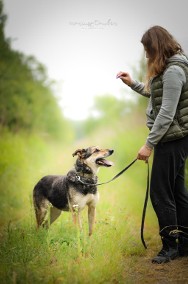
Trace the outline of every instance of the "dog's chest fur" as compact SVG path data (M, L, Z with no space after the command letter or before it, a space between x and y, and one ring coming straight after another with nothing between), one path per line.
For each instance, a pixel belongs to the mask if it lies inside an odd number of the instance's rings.
M67 175L67 179L68 179L70 184L69 189L69 201L72 208L76 210L76 209L81 210L87 205L95 206L98 201L99 197L99 195L97 191L97 187L95 185L91 186L97 182L97 176L94 180L94 178L89 178L85 176L80 177L81 181L85 183L86 183L86 185L81 183L77 179L77 172L74 170L70 170ZM90 184L92 185L87 185L88 184Z
M86 205L88 205L96 207L96 205L99 199L99 194L98 192L94 193L96 194L88 193L85 195L84 195L76 190L74 187L70 187L69 190L69 192L70 204L73 210L77 210L79 211L83 210Z

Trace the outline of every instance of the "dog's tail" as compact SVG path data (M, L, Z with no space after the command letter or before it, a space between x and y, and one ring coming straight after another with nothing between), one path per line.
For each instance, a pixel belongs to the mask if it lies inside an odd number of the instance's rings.
M37 227L44 226L46 227L47 226L47 222L45 219L46 215L47 215L49 203L46 197L44 196L42 188L40 182L34 187L33 194L33 201L35 213L37 223Z

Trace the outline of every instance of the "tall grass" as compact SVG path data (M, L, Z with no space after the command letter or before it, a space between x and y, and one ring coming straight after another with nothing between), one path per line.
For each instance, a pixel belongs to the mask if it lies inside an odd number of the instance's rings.
M43 229L36 231L34 222L29 220L16 224L10 223L4 228L0 254L1 264L1 283L112 283L122 281L122 273L125 255L139 255L144 253L142 246L139 240L139 232L135 230L134 218L131 217L126 207L125 201L120 202L118 195L113 188L110 188L103 205L103 199L106 195L105 190L101 195L101 202L98 207L97 216L97 220L94 233L92 237L88 237L88 229L86 211L83 212L83 231L81 232L71 223L71 214L63 213L61 218L47 231Z
M108 169L101 169L99 175L99 181L107 181L134 158L140 145L140 141L145 138L145 133L139 133L142 137L138 138L130 128L125 135L124 131L120 132L118 137L114 131L105 134L102 142L100 135L79 142L75 145L63 146L56 145L50 141L46 143L37 136L13 135L7 132L3 134L3 139L0 139L0 148L2 152L0 165L1 212L1 232L0 239L1 243L0 254L0 284L17 283L129 283L129 275L124 274L125 264L125 257L132 256L140 256L145 254L140 238L140 222L145 191L146 167L144 163L138 162L122 176L117 180L109 184L99 187L100 199L97 209L96 223L93 235L88 237L87 208L82 213L83 228L81 232L73 225L71 213L63 212L61 216L47 231L43 229L36 230L32 201L32 190L35 183L41 176L51 173L66 173L75 161L70 156L76 147L90 146L94 144L112 148L116 151L111 159L115 162L115 167ZM148 217L146 221L146 229L151 227L156 221L149 204L148 209ZM152 231L147 230L147 241L150 242Z
M34 135L30 136L23 134L16 135L6 131L2 131L0 138L0 191L1 195L0 212L0 216L1 224L10 220L15 220L26 215L25 209L30 207L32 189L38 178L54 169L55 163L54 157L57 156L57 146L50 142L48 144L42 139ZM56 157L56 164L60 166L60 156L57 161Z

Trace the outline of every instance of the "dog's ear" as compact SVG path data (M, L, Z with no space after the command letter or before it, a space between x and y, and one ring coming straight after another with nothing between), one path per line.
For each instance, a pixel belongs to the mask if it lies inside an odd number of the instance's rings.
M77 149L72 155L73 157L77 155L80 157L78 158L83 158L83 156L86 152L86 149Z

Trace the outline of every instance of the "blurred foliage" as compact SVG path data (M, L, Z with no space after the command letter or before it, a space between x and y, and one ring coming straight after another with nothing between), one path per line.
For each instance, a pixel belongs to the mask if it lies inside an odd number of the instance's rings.
M87 120L85 121L83 126L85 130L85 133L91 133L95 130L104 127L111 125L111 127L114 127L117 122L118 121L122 119L126 116L126 114L130 112L132 106L130 102L128 103L127 104L126 99L122 98L123 99L119 99L112 95L108 94L101 96L96 96L94 99L94 103L91 112L91 114Z
M83 135L92 133L94 131L101 128L110 126L116 128L118 122L123 120L127 121L128 116L131 112L136 114L136 112L140 116L145 117L145 110L147 105L148 99L144 97L137 94L129 88L124 85L124 88L122 89L121 96L117 97L111 94L107 94L100 96L95 96L93 106L91 109L90 116L83 123L82 127L84 130L81 134ZM144 53L139 62L137 67L133 67L133 77L139 81L144 81L144 78L146 70L146 63Z
M51 136L55 138L62 138L67 141L72 136L70 124L68 122L63 116L62 112L58 103L58 98L53 93L53 88L54 82L50 81L47 77L45 66L37 61L37 59L32 56L26 56L18 51L14 51L11 47L11 39L6 39L4 33L4 28L7 16L3 14L3 4L0 0L0 82L0 125L9 129L14 132L22 130L29 132L36 132ZM63 132L67 132L66 136Z
M137 66L133 66L133 72L135 79L141 82L144 82L145 84L146 78L146 64L145 51L143 51L143 53L139 61ZM142 110L141 111L147 107L148 99L142 96L139 96L138 99L138 109Z
M28 134L24 132L14 133L4 128L1 129L0 142L0 151L1 155L0 160L0 192L1 196L0 211L0 226L10 220L14 221L20 218L25 218L27 214L30 215L30 210L32 199L32 190L37 180L38 180L43 176L49 173L57 173L62 174L65 170L65 160L70 160L66 157L65 144L62 145L61 141L57 142L57 140L47 140L35 134ZM71 157L72 150L67 151ZM60 153L64 150L64 154Z

